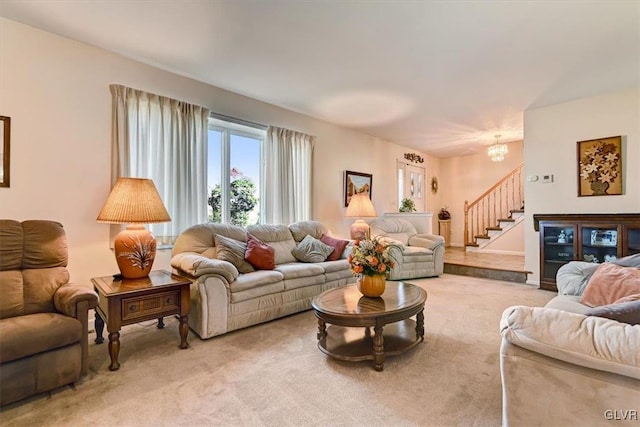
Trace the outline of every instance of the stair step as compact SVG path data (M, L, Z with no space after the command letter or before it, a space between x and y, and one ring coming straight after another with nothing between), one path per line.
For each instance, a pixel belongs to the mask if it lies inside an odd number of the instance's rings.
M510 218L507 218L503 219L498 219L498 222L515 222L515 219Z
M486 230L489 231L502 231L502 228L498 226L494 227L486 227Z
M509 212L513 214L514 213L524 213L524 209L517 209L515 210L510 210Z
M492 238L488 235L477 235L473 237L476 239L488 239Z
M467 243L466 246L473 247L479 247L479 244L475 243Z

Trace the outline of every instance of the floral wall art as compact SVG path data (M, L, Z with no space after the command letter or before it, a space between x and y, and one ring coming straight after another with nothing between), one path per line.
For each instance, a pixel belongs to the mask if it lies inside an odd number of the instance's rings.
M611 137L577 142L578 168L578 196L595 196L618 195L622 195L622 161L621 136Z

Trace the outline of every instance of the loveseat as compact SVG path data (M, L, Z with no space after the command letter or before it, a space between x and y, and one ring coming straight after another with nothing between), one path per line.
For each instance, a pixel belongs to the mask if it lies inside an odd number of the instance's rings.
M388 246L390 255L396 264L389 274L389 280L399 280L424 277L442 276L444 268L444 255L445 249L443 236L428 234L418 234L414 226L407 219L393 219L376 219L369 223L372 237L378 237L379 241Z
M309 309L312 298L326 290L356 282L346 259L352 247L350 242L343 241L344 249L334 253L338 260L325 261L326 254L320 256L321 262L299 262L291 251L300 247L307 236L307 240L320 239L328 235L327 227L316 221L304 221L288 225L251 225L246 228L230 225L209 223L192 226L179 236L173 247L171 264L179 273L192 279L191 294L191 312L189 316L189 325L200 337L204 339ZM238 259L226 256L228 246L246 246L248 236L254 237L274 248L275 268L252 270L239 255Z
M637 302L627 302L592 308L580 302L598 265L582 262L571 262L562 267L556 276L559 294L542 307L513 306L505 310L500 325L502 337L501 354L501 369L503 393L503 426L538 425L542 426L555 425L571 426L576 425L638 425L640 417L640 325L612 319L622 316L610 307L634 305L637 311ZM631 265L640 260L640 256L621 260L622 265ZM628 267L637 278L636 267ZM633 295L624 299L632 300L637 296Z
M56 222L39 220L24 221L0 220L0 406L77 381L88 369L88 310L96 307L98 296L88 287L69 284L69 274L67 270L67 242L62 225Z

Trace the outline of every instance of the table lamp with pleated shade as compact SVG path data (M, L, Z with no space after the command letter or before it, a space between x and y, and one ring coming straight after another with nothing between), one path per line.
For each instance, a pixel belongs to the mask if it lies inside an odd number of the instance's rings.
M145 229L143 224L169 222L171 219L152 180L139 178L118 178L105 204L97 218L98 222L117 224L127 224L126 229L121 231L115 238L114 245L116 260L123 278L134 279L148 276L154 262L156 251L156 238L149 230Z
M345 216L348 218L359 218L351 225L350 234L351 239L365 239L370 237L370 226L360 218L371 217L376 217L377 215L368 194L359 193L361 194L354 194L351 198Z

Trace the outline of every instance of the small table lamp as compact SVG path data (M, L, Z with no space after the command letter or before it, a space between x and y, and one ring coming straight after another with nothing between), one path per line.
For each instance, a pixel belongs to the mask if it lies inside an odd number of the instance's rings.
M115 237L114 246L116 259L122 278L133 279L147 277L152 267L156 252L156 240L152 233L144 228L143 224L169 222L171 219L152 180L137 178L118 178L105 204L97 218L98 222L117 224L129 224Z
M377 215L368 194L354 194L351 198L345 216L348 218L358 218L351 226L350 231L350 235L351 239L361 239L370 237L370 229L369 225L359 218L369 217L376 217Z

